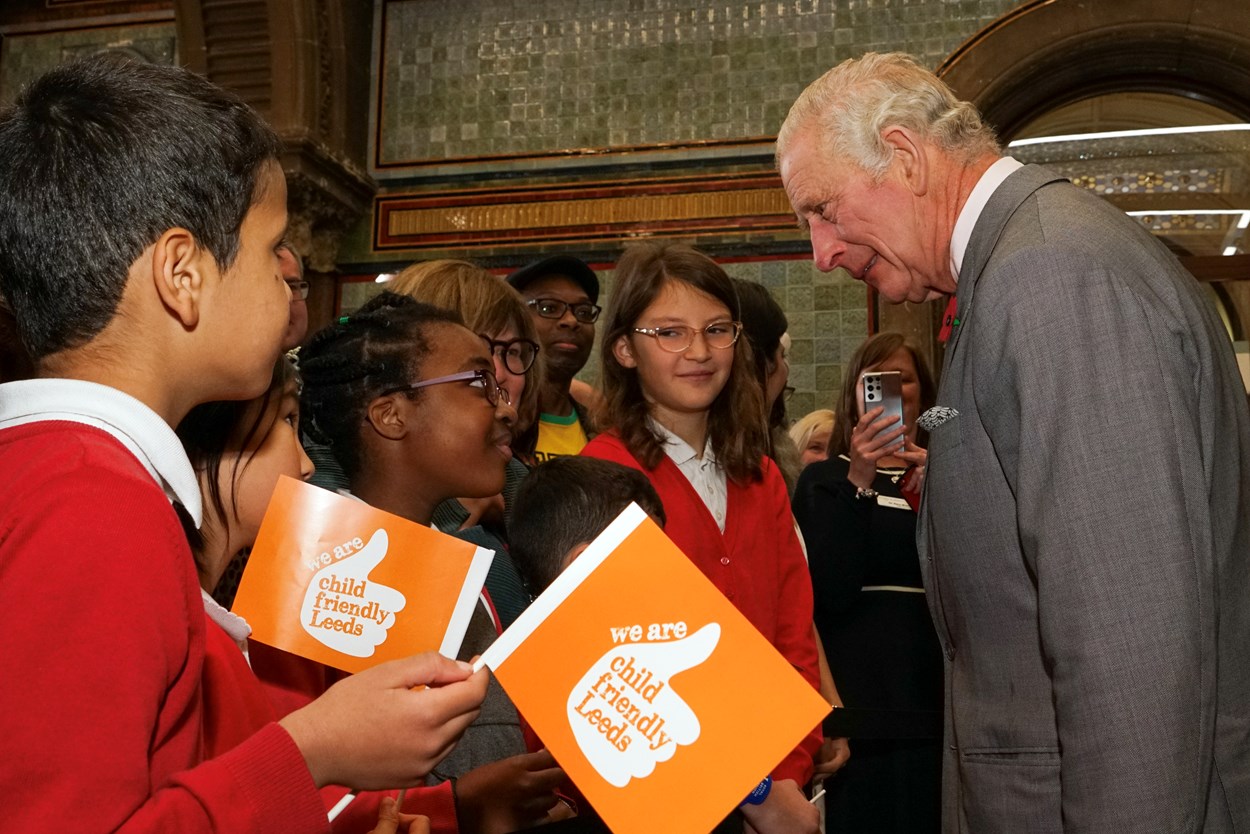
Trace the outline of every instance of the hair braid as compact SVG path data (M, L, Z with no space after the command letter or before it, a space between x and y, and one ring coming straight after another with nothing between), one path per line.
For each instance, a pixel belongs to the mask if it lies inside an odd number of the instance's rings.
M382 292L353 315L343 317L315 334L300 356L304 386L301 398L306 430L315 441L332 447L334 456L351 479L360 469L360 430L369 403L384 390L417 380L421 363L432 348L425 332L429 325L437 323L463 324L459 315L392 293Z

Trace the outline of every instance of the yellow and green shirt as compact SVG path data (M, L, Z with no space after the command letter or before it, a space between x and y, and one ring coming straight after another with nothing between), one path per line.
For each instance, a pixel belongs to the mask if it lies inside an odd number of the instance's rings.
M577 412L574 408L567 417L543 413L539 417L539 431L535 451L535 460L540 463L555 457L578 455L589 440L579 421Z

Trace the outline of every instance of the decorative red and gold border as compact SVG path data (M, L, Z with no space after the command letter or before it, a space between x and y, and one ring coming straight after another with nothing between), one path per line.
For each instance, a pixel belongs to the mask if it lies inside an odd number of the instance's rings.
M794 216L776 173L750 173L728 175L671 177L626 181L475 189L375 197L374 249L378 251L503 246L544 242L577 243L624 239L637 236L720 235L796 231Z

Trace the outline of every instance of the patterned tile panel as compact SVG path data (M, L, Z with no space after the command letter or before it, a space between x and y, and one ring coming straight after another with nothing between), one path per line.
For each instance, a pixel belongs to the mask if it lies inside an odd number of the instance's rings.
M455 246L468 249L531 242L561 242L614 241L640 235L678 236L693 233L705 238L747 232L795 232L795 221L775 173L740 176L655 177L629 181L589 182L572 185L475 189L388 195L377 198L374 249L416 250Z
M117 26L87 27L53 31L5 34L0 41L0 104L8 104L15 98L22 87L58 65L81 56L105 50L123 51L153 63L172 64L176 55L175 23L171 21Z
M1000 15L1022 4L1020 0L725 0L504 0L486 4L431 0L379 0L380 10L376 165L379 176L411 174L414 166L441 165L450 160L483 160L505 168L508 160L557 159L578 152L662 147L702 149L754 140L766 145L804 85L837 62L869 50L906 50L935 66L961 42Z

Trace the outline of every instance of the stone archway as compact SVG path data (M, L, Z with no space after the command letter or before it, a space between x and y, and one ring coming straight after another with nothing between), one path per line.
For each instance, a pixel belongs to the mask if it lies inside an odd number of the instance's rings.
M1250 122L1250 18L1243 0L1142 0L1092 3L1081 0L1035 0L998 19L960 47L937 70L959 97L972 101L1001 136L1009 138L1026 123L1059 106L1106 93L1143 92L1171 94L1217 106L1243 121ZM1181 257L1187 268L1202 281L1250 281L1250 253L1227 256Z
M1250 18L1240 0L1136 0L1130 3L1071 0L1035 0L1000 18L961 46L936 71L960 97L973 102L1004 137L1047 110L1083 98L1111 91L1143 91L1172 93L1204 100L1250 121Z

